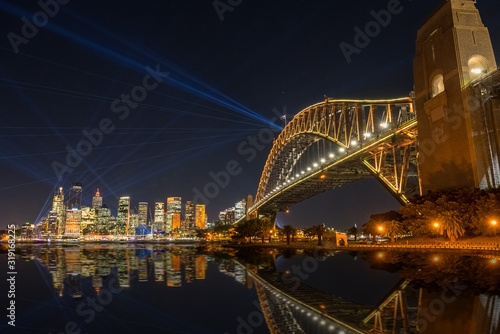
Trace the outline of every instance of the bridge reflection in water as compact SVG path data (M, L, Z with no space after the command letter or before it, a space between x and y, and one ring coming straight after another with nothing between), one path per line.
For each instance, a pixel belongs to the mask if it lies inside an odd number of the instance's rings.
M150 246L59 247L53 248L37 247L21 249L22 258L34 260L47 283L52 284L52 290L59 296L69 293L72 298L82 299L83 280L91 279L92 286L98 295L104 281L114 275L122 288L133 289L139 284L165 281L164 288L179 288L196 280L205 280L208 263L216 263L220 272L249 287L255 286L264 317L271 333L334 333L338 334L367 333L438 333L491 334L500 333L500 255L466 256L449 253L407 253L395 251L352 253L339 252L322 254L322 266L335 266L335 258L344 259L351 256L361 256L371 267L365 279L367 286L371 283L370 270L379 270L399 274L401 280L382 298L373 306L362 305L309 286L306 282L293 280L286 270L280 272L276 266L276 255L299 260L312 257L296 251L284 250L262 251L256 248L236 250L187 247ZM324 276L324 284L331 285L332 277ZM353 289L353 285L340 290Z
M500 333L500 269L497 264L499 255L487 255L475 257L446 254L387 252L370 252L364 254L365 259L377 267L381 266L392 271L397 268L402 278L374 307L360 305L316 289L302 282L298 284L291 284L284 274L265 267L247 266L247 282L253 281L256 287L261 305L271 333L408 333L428 333L453 334L457 333L492 334Z

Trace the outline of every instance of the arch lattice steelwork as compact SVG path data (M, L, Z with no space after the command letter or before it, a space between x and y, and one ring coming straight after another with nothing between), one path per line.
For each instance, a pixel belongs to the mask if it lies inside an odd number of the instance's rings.
M335 100L329 99L301 110L283 130L275 141L264 168L259 185L254 205L250 208L249 213L254 215L258 212L265 215L287 210L292 205L323 192L362 178L375 176L400 202L406 203L408 194L419 192L418 178L416 136L417 138L416 117L413 108L412 97L382 100ZM312 157L306 154L315 144L328 143L329 151L317 149ZM411 178L415 182L407 182Z

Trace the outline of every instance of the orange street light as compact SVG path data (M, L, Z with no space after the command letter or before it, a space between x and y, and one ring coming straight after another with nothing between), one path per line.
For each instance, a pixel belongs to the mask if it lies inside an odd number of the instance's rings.
M435 228L439 227L439 224L437 222L433 224L435 226L433 227L437 227Z
M378 231L382 231L383 229L383 227L381 226L377 228L380 230Z

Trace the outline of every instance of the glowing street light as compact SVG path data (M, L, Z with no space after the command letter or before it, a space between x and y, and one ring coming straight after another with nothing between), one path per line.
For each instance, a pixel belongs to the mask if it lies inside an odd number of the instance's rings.
M335 155L332 153L330 153L329 156L330 158L334 158Z
M321 163L325 163L327 161L325 159L321 159Z
M437 222L433 224L434 226L434 227L438 228L439 226L439 224Z
M344 148L340 148L339 151L341 152L345 152L345 149Z

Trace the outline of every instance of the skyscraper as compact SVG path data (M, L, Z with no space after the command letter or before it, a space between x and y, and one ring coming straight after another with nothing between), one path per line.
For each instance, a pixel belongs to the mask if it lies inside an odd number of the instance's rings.
M52 237L56 235L57 231L57 212L55 211L51 211L50 210L49 215L47 230L47 235L50 237Z
M103 203L103 199L100 194L99 189L98 187L97 190L97 191L94 197L93 198L92 203L92 207L97 210L101 208Z
M136 233L136 229L139 225L139 214L135 213L131 213L129 216L128 235L135 235Z
M181 228L181 216L180 212L174 212L172 218L172 231L179 231Z
M82 219L81 217L80 234L85 235L96 234L97 220L95 207L82 207L81 214Z
M66 215L65 233L63 233L67 236L74 237L79 237L80 235L80 227L82 218L82 214L81 210L76 209L74 210L67 210Z
M165 233L170 233L172 229L173 220L173 216L175 212L179 212L179 214L181 214L182 208L181 202L181 198L179 197L170 197L166 199L168 200L167 201L166 220Z
M128 235L129 222L130 206L130 197L121 197L119 200L118 206L117 223L116 231L116 235Z
M182 228L185 230L190 230L194 229L195 225L195 209L194 205L192 201L187 201L185 205L185 226Z
M63 189L61 186L54 194L52 210L53 211L55 212L56 218L55 234L58 235L63 235L65 230L65 217L64 198L64 194Z
M70 190L69 199L66 207L67 211L66 212L64 234L68 236L76 237L80 236L80 230L82 214L81 211L82 187L81 183L74 183Z
M82 185L79 183L74 183L71 189L70 190L69 199L67 205L67 209L70 210L81 210L82 190Z
M205 223L205 205L201 204L198 204L197 203L195 213L196 211L195 217L196 227L200 229L202 229L206 228Z
M154 234L160 233L164 231L165 217L165 207L163 202L156 202L155 205L154 219L153 228L153 233L156 233Z
M147 226L148 220L148 202L139 202L138 206L139 224L140 225Z
M109 208L105 205L104 206L100 208L97 212L96 231L97 234L102 235L109 235L110 233L111 225L110 227L111 212Z

